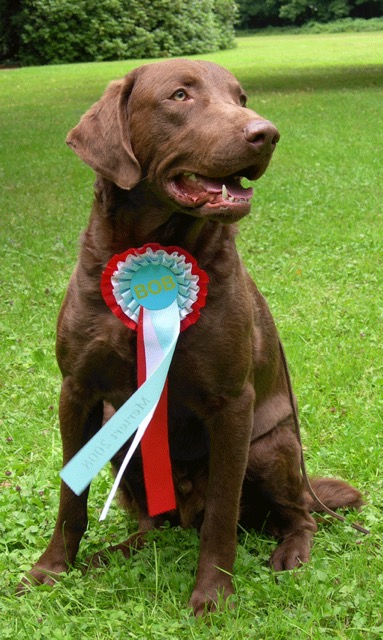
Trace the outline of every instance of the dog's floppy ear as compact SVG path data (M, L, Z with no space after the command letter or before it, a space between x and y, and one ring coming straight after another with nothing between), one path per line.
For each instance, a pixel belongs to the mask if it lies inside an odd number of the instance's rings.
M134 85L136 75L134 71L123 79L111 83L100 100L91 107L82 117L78 125L68 133L66 142L84 162L91 166L95 171L111 180L121 188L129 190L137 184L141 176L141 169L138 161L134 155L131 145L129 127L129 98Z

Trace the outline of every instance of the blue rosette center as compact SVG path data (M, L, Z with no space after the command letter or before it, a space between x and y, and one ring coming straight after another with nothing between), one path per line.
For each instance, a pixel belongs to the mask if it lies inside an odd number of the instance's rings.
M144 254L129 254L125 260L118 262L117 267L111 279L114 297L124 313L134 321L138 321L140 305L150 309L162 309L168 307L175 300L177 300L181 322L192 310L193 304L197 300L199 291L198 281L200 277L192 272L192 264L186 261L185 256L176 252L170 254L162 249L153 251L149 246Z

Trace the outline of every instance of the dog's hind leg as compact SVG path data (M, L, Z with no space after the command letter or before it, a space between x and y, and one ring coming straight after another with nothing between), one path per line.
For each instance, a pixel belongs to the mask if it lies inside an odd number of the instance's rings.
M265 435L251 443L248 464L243 488L241 521L245 526L260 525L259 516L256 512L259 505L265 519L265 530L275 536L281 542L270 558L271 565L276 570L292 569L309 560L312 537L318 527L309 512L305 493L305 489L300 469L300 447L294 432L293 422L288 419Z

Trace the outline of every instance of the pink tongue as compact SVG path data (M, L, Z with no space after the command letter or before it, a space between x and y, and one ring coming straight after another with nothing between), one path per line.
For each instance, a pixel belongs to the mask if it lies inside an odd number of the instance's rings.
M233 182L229 182L226 186L229 195L235 198L248 198L252 197L253 193L253 189L251 187L247 188L243 188L239 183Z
M198 183L202 185L207 192L212 193L220 193L222 190L222 185L225 184L229 195L235 198L244 198L251 197L253 191L252 188L245 188L241 187L240 183L233 180L229 178L225 181L225 179L217 179L207 178L203 176L197 176Z

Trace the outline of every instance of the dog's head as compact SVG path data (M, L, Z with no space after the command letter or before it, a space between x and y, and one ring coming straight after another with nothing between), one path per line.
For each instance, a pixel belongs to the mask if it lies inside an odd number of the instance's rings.
M168 201L173 209L201 217L232 221L249 213L252 189L241 186L241 178L256 180L265 172L280 136L274 125L246 107L246 97L238 81L225 69L213 63L180 59L144 65L134 70L123 79L110 85L103 96L82 118L80 122L68 135L67 142L78 155L97 172L109 179L123 189L134 189L144 177L145 183L162 201Z

